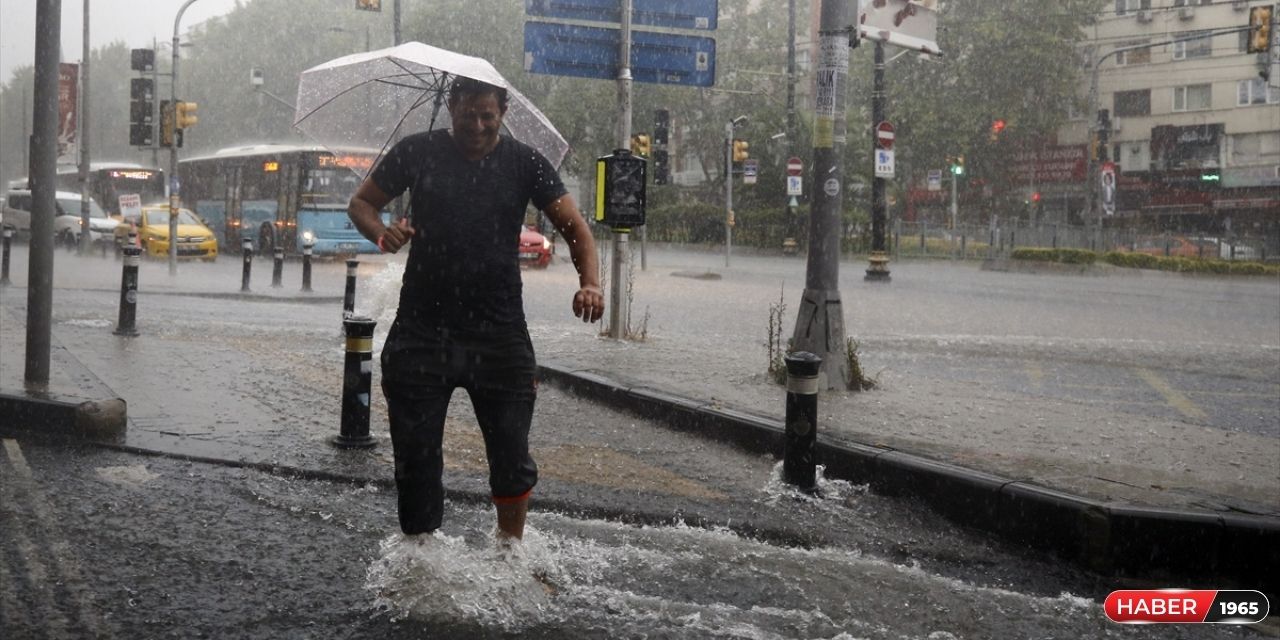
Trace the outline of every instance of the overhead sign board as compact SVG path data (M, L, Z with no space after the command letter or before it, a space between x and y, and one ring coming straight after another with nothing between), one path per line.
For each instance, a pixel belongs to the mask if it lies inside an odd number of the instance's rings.
M526 22L524 30L525 70L532 73L602 79L616 79L621 45L621 29L541 22ZM715 40L709 37L670 34L633 30L630 66L633 80L638 82L707 87L715 85Z
M633 0L632 24L682 29L713 30L717 29L718 0ZM621 24L621 3L617 0L525 0L526 15L537 17L602 22Z
M878 0L861 5L857 23L861 37L933 55L942 55L937 42L937 15L934 0Z

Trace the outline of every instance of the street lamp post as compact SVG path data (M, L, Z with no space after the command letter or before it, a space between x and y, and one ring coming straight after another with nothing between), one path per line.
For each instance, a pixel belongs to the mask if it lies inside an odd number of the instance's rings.
M177 228L180 185L177 176L177 153L176 140L171 140L169 151L169 174L167 187L169 206L169 234L168 255L169 273L171 277L177 275ZM171 95L169 106L174 112L168 115L173 120L176 116L179 57L179 29L182 17L187 8L197 0L186 0L177 13L175 18L172 38ZM163 123L164 114L160 114Z
M726 215L724 223L725 229L725 264L726 268L730 266L732 239L732 227L734 223L733 204L733 148L734 130L748 123L746 115L741 115L726 123L725 134L725 177Z

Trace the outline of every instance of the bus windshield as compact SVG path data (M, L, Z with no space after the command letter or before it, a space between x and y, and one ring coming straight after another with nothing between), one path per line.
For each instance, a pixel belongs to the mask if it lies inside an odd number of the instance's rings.
M140 195L143 204L161 202L165 199L163 174L160 170L140 169L113 169L105 171L103 177L105 184L102 189L105 197L109 197L111 202L118 203L119 195L136 194Z
M347 204L359 185L360 179L354 172L346 168L319 168L307 170L302 192L302 205L309 206L338 205L344 208Z

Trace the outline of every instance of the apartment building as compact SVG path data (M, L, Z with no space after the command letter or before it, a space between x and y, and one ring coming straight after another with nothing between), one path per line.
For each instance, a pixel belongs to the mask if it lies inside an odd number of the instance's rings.
M1118 179L1113 215L1106 219L1108 225L1241 234L1269 238L1272 244L1280 237L1280 53L1273 27L1272 54L1247 54L1248 31L1231 31L1247 26L1251 7L1273 4L1274 0L1117 0L1089 26L1082 48L1085 67L1082 102L1071 122L1057 132L1058 156L1065 149L1093 150L1088 119L1100 115L1084 106L1094 66L1098 73L1097 109L1109 120L1102 159L1113 163ZM1077 222L1086 208L1085 188L1068 174L1060 183L1046 185L1046 196L1064 213ZM1270 79L1265 81L1258 73L1269 65Z

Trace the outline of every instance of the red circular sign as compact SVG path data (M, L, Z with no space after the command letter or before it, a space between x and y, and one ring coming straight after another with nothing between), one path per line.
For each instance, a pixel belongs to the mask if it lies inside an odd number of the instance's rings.
M893 146L895 135L893 125L887 121L883 121L878 124L876 128L876 140L879 147L883 149L890 150Z
M792 157L788 159L786 171L789 176L798 176L802 174L802 160L798 157Z

